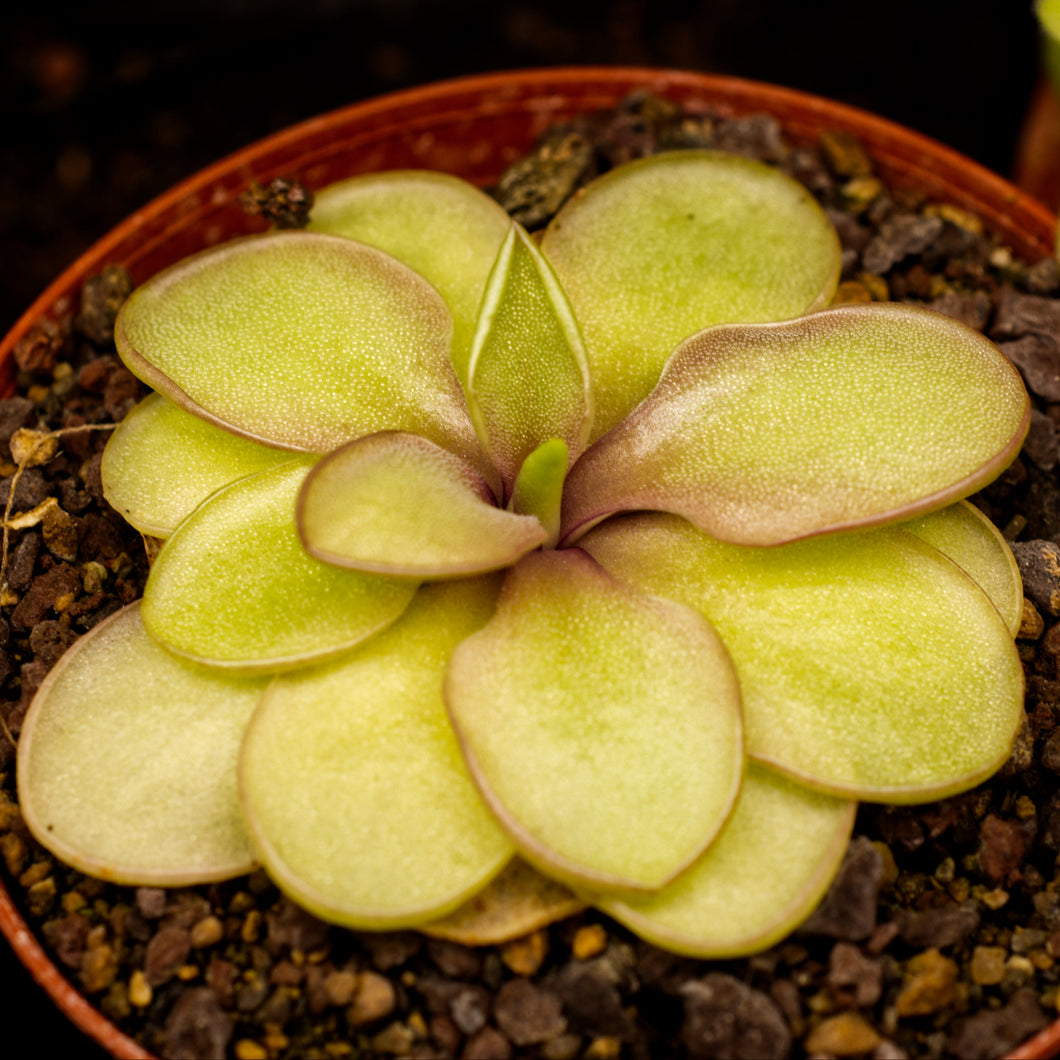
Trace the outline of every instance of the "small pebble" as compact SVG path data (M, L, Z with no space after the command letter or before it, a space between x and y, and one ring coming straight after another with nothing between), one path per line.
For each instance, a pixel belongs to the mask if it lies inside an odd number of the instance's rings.
M861 1014L854 1012L843 1012L824 1020L809 1033L806 1042L806 1048L809 1054L825 1054L840 1057L854 1056L872 1052L881 1042L881 1036L864 1018Z
M537 972L543 963L548 951L548 942L546 932L539 930L505 944L501 947L501 956L504 963L514 974L522 976L532 976Z
M1007 953L1004 948L992 946L977 946L973 951L970 968L972 978L975 983L985 986L991 986L999 984L1004 976Z
M930 949L911 958L906 966L904 983L896 999L896 1008L900 1017L928 1015L941 1009L952 1003L955 999L959 969L954 961L944 956L936 949Z
M396 1003L396 995L393 985L389 980L375 972L365 971L359 979L357 992L346 1014L347 1022L353 1027L360 1027L378 1021L390 1015L394 1010Z
M575 934L572 944L572 952L575 959L586 960L601 954L607 947L607 931L601 924L591 924L580 927Z

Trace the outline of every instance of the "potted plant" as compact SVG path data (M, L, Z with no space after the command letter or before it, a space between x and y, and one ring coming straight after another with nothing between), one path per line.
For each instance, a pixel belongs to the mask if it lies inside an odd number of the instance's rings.
M969 181L966 161L891 126L843 108L832 108L780 90L677 74L610 70L571 73L544 72L517 78L482 78L407 94L355 108L275 137L235 159L204 172L115 232L59 282L64 296L103 262L117 257L125 262L138 282L187 254L254 226L244 215L227 208L251 176L260 182L293 170L312 188L352 173L406 167L444 169L456 169L479 184L492 184L505 166L527 150L537 135L557 120L618 102L631 88L647 88L684 103L739 113L754 108L775 112L792 138L808 137L825 127L861 137L884 175L907 186L915 173L919 191L975 213L1000 231L1018 252L1037 261L1052 242L1048 216L1031 202L1017 198L1003 182L976 170ZM492 463L507 478L506 493L516 496L516 519L532 514L550 534L549 466L559 460L566 464L566 447L558 454L546 442L505 472L503 458ZM583 480L573 513L555 532L573 542L581 527L616 509L614 498L600 498ZM526 261L536 260L531 242L511 243L507 266L493 288L496 314L512 296L506 279L518 254ZM327 518L314 516L311 492L302 499L303 520L311 529L325 527L317 548L331 554L346 547L329 535ZM570 580L585 586L591 578L579 560L560 575L549 575L549 586ZM141 349L136 312L130 308L121 324L128 347ZM36 321L27 315L3 348L10 351ZM43 296L35 311L51 311L61 293L58 285ZM492 340L489 326L472 343L472 362ZM515 600L543 591L527 566L533 589L513 588ZM633 499L617 502L618 509L650 507L633 488ZM337 488L314 470L325 503ZM497 405L484 402L478 414L486 420L499 414ZM518 464L531 465L547 469L524 478ZM511 441L511 426L495 445L502 451ZM619 532L617 544L604 542L601 549L616 548L619 557L624 546ZM604 864L589 869L604 878L614 868ZM344 456L336 468L341 480L350 472ZM496 654L496 644L486 644L487 668ZM563 303L553 300L553 315L562 322ZM748 538L750 544L774 543L767 528L765 539ZM1016 421L1004 437L1023 436ZM609 461L606 448L596 448L597 460ZM393 459L394 450L384 446L381 459ZM206 273L215 256L200 257ZM666 626L668 620L660 612L653 624ZM123 1041L111 1046L120 1050L133 1048ZM450 449L460 444L442 433ZM397 454L405 461L411 456L405 447ZM500 649L503 658L507 643L502 631ZM695 349L687 357L711 356ZM709 680L724 684L720 671ZM576 425L568 433L576 437L581 429ZM470 676L459 685L474 686ZM189 577L186 566L177 580Z

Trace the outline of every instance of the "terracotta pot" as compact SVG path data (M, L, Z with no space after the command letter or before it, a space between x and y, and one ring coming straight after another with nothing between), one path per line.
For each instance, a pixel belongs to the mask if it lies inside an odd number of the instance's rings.
M10 392L14 385L13 346L40 318L61 316L72 307L84 279L112 261L126 265L136 283L187 254L230 237L264 228L262 220L246 216L236 201L252 179L262 183L281 175L299 176L311 189L356 173L400 167L432 168L457 173L481 185L489 185L551 125L576 114L614 106L631 90L644 89L670 97L693 111L709 109L730 116L766 111L780 119L793 142L814 140L823 130L846 130L860 137L874 158L880 175L894 186L910 186L974 212L1018 254L1034 262L1052 253L1056 220L1047 209L1003 179L930 139L853 108L782 88L734 79L681 72L616 67L542 70L465 78L390 95L330 113L276 134L201 171L126 220L75 262L37 299L0 346L0 392ZM48 958L7 893L0 886L0 928L31 973L77 1026L117 1057L149 1057L149 1053L120 1032L74 990ZM1047 1057L1060 1052L1060 1020L1010 1055L1014 1058Z

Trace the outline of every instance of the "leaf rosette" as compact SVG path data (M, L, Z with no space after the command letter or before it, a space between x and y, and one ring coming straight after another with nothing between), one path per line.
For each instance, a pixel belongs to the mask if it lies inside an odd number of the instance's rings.
M441 173L401 172L356 177L319 193L311 230L239 239L178 263L136 289L120 313L115 335L123 360L156 390L115 432L102 466L107 499L143 532L165 538L141 601L82 638L44 683L29 712L19 746L20 805L36 837L75 867L126 883L208 882L263 864L284 891L326 920L366 929L418 926L448 937L495 940L592 901L646 938L690 955L736 955L765 947L807 916L829 883L850 837L856 800L919 802L974 786L1005 762L1022 714L1022 671L1013 641L1023 603L1018 573L1001 535L965 500L1015 458L1029 424L1029 398L1009 361L980 334L921 308L881 304L828 308L839 276L839 241L821 209L802 186L762 164L709 152L679 152L625 165L593 183L533 239L477 188Z

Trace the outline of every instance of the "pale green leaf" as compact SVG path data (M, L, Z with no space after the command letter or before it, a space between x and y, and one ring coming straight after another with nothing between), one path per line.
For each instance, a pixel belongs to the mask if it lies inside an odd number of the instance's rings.
M620 422L654 387L667 358L678 343L706 327L721 323L783 320L828 305L839 276L840 246L832 225L805 187L772 167L733 155L704 151L683 151L660 154L617 168L572 198L547 228L541 247L568 295L585 338L596 403L593 437L597 438Z
M509 571L496 615L483 630L464 641L454 653L446 679L446 700L469 766L489 805L514 838L524 857L550 875L602 887L658 888L696 858L719 829L736 796L743 760L738 690L727 654L706 622L688 608L628 590L605 573L579 549L532 553Z
M18 749L19 806L35 838L66 863L97 877L134 885L184 885L228 878L250 871L254 858L237 799L236 769L238 744L266 681L214 673L185 663L159 648L144 632L137 603L95 627L66 653L40 687L23 724Z
M1014 637L1020 628L1023 608L1023 588L1018 566L1010 548L999 530L978 508L966 501L961 502L902 524L902 528L915 534L937 549L968 573L991 599Z
M695 864L665 888L653 894L613 897L602 895L592 900L640 937L672 952L713 959L746 956L760 951L792 932L811 913L826 891L842 861L854 822L857 804L815 792L755 763L750 764L734 811L717 840Z
M134 373L176 403L228 429L275 446L310 452L328 452L343 443L382 429L409 429L473 460L479 459L461 388L448 361L453 321L442 299L428 282L391 256L348 239L313 233L282 232L232 241L185 259L139 286L123 306L114 331L119 353Z
M318 463L307 479L298 502L298 529L309 553L329 563L358 570L421 578L454 578L504 568L543 543L547 534L536 518L499 509L487 484L467 462L415 435L388 431L353 442Z
M815 539L769 549L727 545L710 538L677 517L653 514L610 520L585 537L584 546L610 573L643 591L658 594L700 610L714 626L734 660L743 697L746 744L749 754L817 787L843 796L894 802L924 801L970 788L990 775L1007 760L1023 711L1023 671L1010 632L989 599L965 573L916 536L895 528Z
M171 537L155 560L144 592L143 621L149 633L170 650L194 660L238 670L277 670L336 654L374 635L400 615L414 594L417 583L337 568L310 557L301 546L295 523L295 499L313 462L310 458L302 458L240 480L213 495Z
M485 885L509 861L514 849L479 797L464 764L442 700L443 671L454 646L488 619L496 593L495 580L484 578L424 587L404 616L388 630L333 664L278 679L268 690L249 727L240 759L240 789L253 838L269 874L293 900L330 921L363 928L390 928L420 923L448 913Z
M1006 357L982 335L941 314L909 305L847 305L781 324L714 327L685 342L674 353L656 390L621 426L588 450L569 474L564 499L563 533L567 541L615 510L655 509L678 513L718 539L749 545L772 545L830 531L898 521L967 496L993 479L1017 454L1029 424L1029 400L1020 377Z
M274 449L221 429L181 409L158 394L151 394L128 413L106 444L100 470L105 498L126 520L143 533L165 539L210 493L238 479L292 459L291 451Z
M452 360L458 377L465 386L472 338L488 275L511 224L508 214L489 196L461 178L435 171L399 170L359 175L330 185L316 193L309 229L348 237L383 250L414 269L438 289L454 317Z

